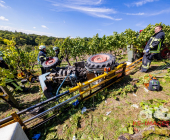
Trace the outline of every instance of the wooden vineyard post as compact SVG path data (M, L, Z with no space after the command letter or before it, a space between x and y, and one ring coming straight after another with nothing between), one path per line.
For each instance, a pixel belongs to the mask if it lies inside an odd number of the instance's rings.
M3 92L5 94L9 96L9 99L4 99L5 101L9 103L12 107L18 108L19 106L19 104L18 103L12 95L12 94L8 89L6 86L0 86L0 88Z

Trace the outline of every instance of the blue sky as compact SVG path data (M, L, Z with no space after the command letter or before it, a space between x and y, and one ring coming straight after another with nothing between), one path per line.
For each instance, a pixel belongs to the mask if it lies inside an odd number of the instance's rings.
M170 0L0 0L0 30L7 30L28 33L58 37L68 37L66 36L75 37L93 37L97 32L101 38L104 34L105 36L112 35L115 30L120 33L126 31L124 30L130 28L133 30L138 31L144 28L149 24L153 24L161 22L169 26L170 22Z

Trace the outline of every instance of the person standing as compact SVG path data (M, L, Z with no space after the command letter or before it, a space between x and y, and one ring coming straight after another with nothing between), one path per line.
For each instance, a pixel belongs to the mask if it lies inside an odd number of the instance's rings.
M55 57L59 57L58 56L60 52L59 47L55 47L54 45L53 49L55 52Z
M44 74L46 71L46 69L42 67L42 63L47 60L49 60L49 57L46 57L47 52L46 51L46 46L42 45L40 45L39 48L40 52L39 50L38 58L38 62L39 62L42 74Z
M53 49L55 52L55 57L59 58L58 56L60 52L60 51L59 47L55 47L54 45ZM58 65L60 66L61 63L64 56L62 56L60 57Z
M155 29L155 34L150 38L145 47L143 53L144 53L143 57L142 62L141 72L147 72L151 63L151 60L152 62L154 56L158 55L160 52L161 46L164 40L165 36L165 34L162 29L163 28L160 24L159 26L156 26Z

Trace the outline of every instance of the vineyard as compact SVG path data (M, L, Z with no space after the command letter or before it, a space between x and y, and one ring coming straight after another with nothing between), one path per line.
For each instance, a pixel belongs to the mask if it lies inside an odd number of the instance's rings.
M154 107L160 107L157 105L165 105L170 110L169 85L169 69L163 71L158 75L163 77L160 81L163 89L159 92L152 92L154 91L144 92L141 80L145 74L138 73L138 68L129 76L126 76L121 82L114 85L114 86L96 94L95 99L90 99L82 103L78 106L57 116L54 123L53 122L49 122L43 125L43 131L40 127L27 133L30 140L33 134L41 133L41 140L46 139L50 140L57 139L72 139L73 135L80 139L94 139L98 140L107 139L116 139L121 135L125 133L134 134L145 127L133 122L139 119L139 113L146 104L151 108ZM54 38L50 38L51 40L46 39L46 41L40 37L36 37L36 43L34 42L37 46L28 45L26 39L13 36L10 38L5 38L0 35L0 50L3 54L3 58L8 65L10 70L1 68L0 69L0 86L4 86L6 78L16 79L19 84L20 80L16 78L16 75L22 71L31 72L37 75L41 75L40 67L37 62L37 57L39 52L38 45L46 45L47 49L47 56L55 56L55 52L53 50L53 46L56 46L60 48L59 58L64 55L64 62L60 65L64 66L79 61L86 61L89 56L100 53L109 53L114 55L121 62L127 60L127 53L126 51L127 45L133 45L135 54L143 52L143 49L149 39L154 33L155 26L162 25L165 33L164 47L170 48L170 26L160 23L153 25L149 24L141 33L128 29L121 33L113 32L113 35L100 37L98 33L91 38L79 38L81 37L72 38L68 37L64 39ZM26 94L15 91L12 93L20 104L20 107L28 107L46 99L40 87L40 84L36 82L29 85L32 89ZM0 101L0 106L3 105L2 110L0 110L1 119L4 117L9 116L12 111L16 111L16 109L9 107L4 107L5 103ZM170 133L158 132L155 134L146 134L148 139L166 139ZM153 66L157 71L159 66L165 65L169 60L164 60L162 61L154 61ZM81 110L84 106L88 108L86 113L82 115ZM66 86L66 87L61 88L61 92L65 91L70 87ZM131 82L135 78L139 78L139 82ZM132 107L135 103L139 107ZM148 121L157 121L153 118ZM140 122L146 122L146 120L140 120ZM154 70L151 67L151 74ZM3 114L6 110L7 112Z
M60 55L64 55L64 57L73 58L76 62L78 58L79 60L83 59L85 55L91 55L103 52L109 52L115 55L116 56L121 56L124 47L125 49L127 45L133 45L137 50L142 52L144 47L146 43L149 39L154 33L154 27L157 25L161 25L161 23L153 25L148 25L139 35L139 32L134 31L130 29L126 29L126 31L122 33L113 32L113 35L107 36L104 35L101 39L98 34L89 39L85 38L73 38L67 37L65 40L57 39L54 43L55 46L59 46L61 52ZM19 46L20 53L18 53L18 51L15 46L16 45L16 38L14 37L10 40L4 38L0 38L0 43L2 44L0 47L0 51L2 51L5 56L4 58L8 65L13 68L14 73L18 70L22 70L21 65L24 65L26 69L33 69L35 64L37 63L38 49L38 47L31 47L26 45L24 46ZM170 26L168 25L163 24L163 29L165 33L165 39L164 43L166 47L170 47L170 39L169 41L170 35ZM50 56L54 56L54 52L52 49L52 45L47 47L47 55ZM39 40L39 45L43 44L44 41L40 42Z

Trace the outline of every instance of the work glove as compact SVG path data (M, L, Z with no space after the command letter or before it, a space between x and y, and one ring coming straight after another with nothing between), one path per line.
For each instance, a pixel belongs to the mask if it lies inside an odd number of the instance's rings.
M146 52L147 54L149 51L149 49L147 49Z

